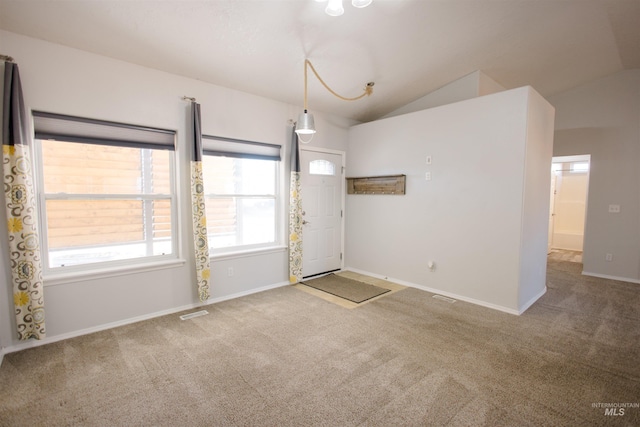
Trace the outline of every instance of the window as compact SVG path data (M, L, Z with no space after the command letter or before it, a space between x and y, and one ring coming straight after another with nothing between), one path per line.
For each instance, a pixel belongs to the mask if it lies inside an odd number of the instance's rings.
M206 204L208 239L211 254L271 247L278 243L279 204L279 182L280 146L211 136L203 135L203 175Z
M44 249L46 247L45 272L63 269L86 269L88 265L99 266L106 262L137 263L177 257L175 232L174 157L175 132L33 111L34 124L39 163L39 195Z
M589 162L573 162L570 167L570 171L573 173L585 173L589 171Z
M576 162L568 162L564 163L556 162L552 163L552 173L560 173L564 172L575 173L588 173L590 165L588 161L585 162L581 161Z
M312 175L335 175L335 164L329 161L321 159L318 159L310 161L309 166L309 173Z

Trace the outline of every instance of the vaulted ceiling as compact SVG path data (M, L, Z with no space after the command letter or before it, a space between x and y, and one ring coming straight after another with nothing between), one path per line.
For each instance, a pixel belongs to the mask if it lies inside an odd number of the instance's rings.
M475 70L481 70L508 89L530 84L545 97L624 69L640 68L640 0L374 0L368 8L356 9L346 0L344 16L332 17L324 13L325 3L306 0L0 0L0 28L6 30L163 71L255 94L296 105L302 105L304 59L309 58L324 80L337 92L346 96L358 96L368 81L375 81L374 95L356 102L345 102L330 95L310 73L309 78L309 108L363 121L373 120Z

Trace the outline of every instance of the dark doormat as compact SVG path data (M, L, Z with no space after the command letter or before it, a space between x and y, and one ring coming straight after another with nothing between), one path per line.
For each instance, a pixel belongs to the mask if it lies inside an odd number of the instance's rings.
M330 274L325 276L300 282L305 285L356 303L361 303L377 296L391 291L386 289L362 282L346 278L334 274Z

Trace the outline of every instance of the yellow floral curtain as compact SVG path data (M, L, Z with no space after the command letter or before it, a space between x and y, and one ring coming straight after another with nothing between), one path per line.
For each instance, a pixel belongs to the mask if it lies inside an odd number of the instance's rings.
M9 252L18 339L25 340L30 338L41 339L45 338L44 294L42 272L42 261L39 244L37 215L30 148L31 138L25 111L19 72L17 64L6 62L4 77L2 137L2 170L8 233Z
M289 239L289 279L290 283L299 283L302 279L302 258L303 254L302 247L302 204L300 174L300 161L298 136L295 132L295 127L292 127L292 134L291 162L290 183Z
M198 293L200 301L204 302L208 300L210 296L210 278L211 274L206 219L202 164L202 142L200 105L193 101L191 105L194 143L193 146L193 157L191 163L191 187L193 232L195 251L195 261L197 285Z

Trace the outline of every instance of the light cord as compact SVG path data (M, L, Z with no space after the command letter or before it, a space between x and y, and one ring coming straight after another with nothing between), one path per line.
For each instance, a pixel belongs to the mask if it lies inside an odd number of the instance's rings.
M373 90L374 83L372 82L367 83L363 93L356 97L350 98L342 96L330 88L319 75L318 73L312 64L308 59L305 59L305 64L304 83L305 87L304 96L304 109L306 113L307 107L307 68L310 67L313 72L322 85L332 94L340 99L347 101L353 101L358 100L364 97L372 94Z

